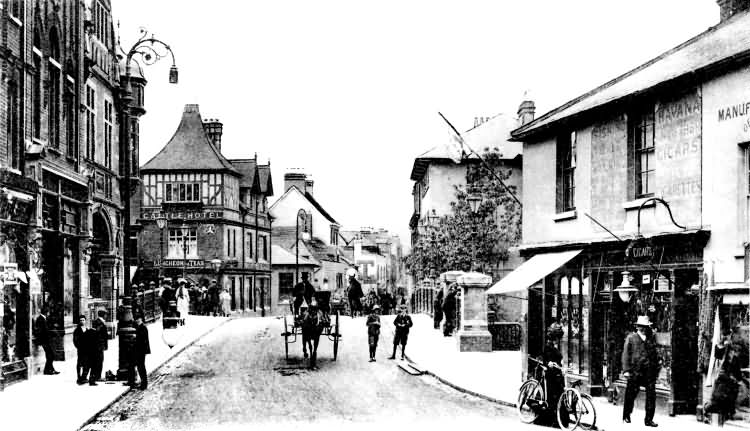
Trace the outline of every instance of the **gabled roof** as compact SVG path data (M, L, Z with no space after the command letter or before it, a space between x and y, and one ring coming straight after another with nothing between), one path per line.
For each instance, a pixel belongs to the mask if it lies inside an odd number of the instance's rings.
M270 167L270 162L266 165L258 165L258 175L259 179L260 193L267 196L273 196L274 193L273 188L272 177Z
M242 176L240 179L240 188L253 188L254 184L257 188L257 159L231 159L230 162Z
M714 67L723 67L733 62L747 61L750 56L750 12L740 12L723 22L634 69L558 107L512 132L513 140L523 140L542 131L562 120L611 103L629 96L643 92L661 84L680 78L709 71Z
M338 222L332 218L332 216L314 199L312 195L306 192L305 191L304 195L311 204L330 222L336 224L338 224Z
M141 167L140 171L167 170L203 170L226 171L236 175L241 175L212 143L208 138L203 128L203 123L197 104L187 104L184 109L181 121L169 142L154 157Z
M504 160L511 160L522 154L522 144L511 141L511 132L517 127L517 121L514 117L504 114L497 114L485 122L466 131L462 135L466 144L474 150L481 153L486 147L493 148L498 148ZM457 159L461 156L459 145L451 135L446 143L436 146L415 158L410 178L414 181L421 181L430 163L444 163L448 162L456 164ZM461 163L473 163L479 159L475 154L469 154L460 159ZM470 151L466 148L465 152Z

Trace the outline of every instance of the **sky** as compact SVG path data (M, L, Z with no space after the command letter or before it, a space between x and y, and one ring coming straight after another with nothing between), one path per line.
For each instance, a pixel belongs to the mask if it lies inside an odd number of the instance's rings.
M259 163L271 162L275 195L271 203L283 193L283 174L292 170L306 172L315 181L314 196L346 230L367 227L384 228L400 236L406 248L409 242L408 222L413 210L411 170L415 157L449 139L449 128L437 114L440 110L460 131L470 129L476 117L507 113L514 116L525 94L533 100L540 115L628 71L718 23L719 13L715 0L507 0L503 1L381 0L377 1L291 0L113 0L113 12L125 50L135 42L142 26L172 47L179 70L179 85L168 84L169 59L146 68L146 115L141 119L140 160L143 165L166 144L177 128L185 103L199 103L203 119L216 118L225 124L221 150L227 158L252 158L257 152Z

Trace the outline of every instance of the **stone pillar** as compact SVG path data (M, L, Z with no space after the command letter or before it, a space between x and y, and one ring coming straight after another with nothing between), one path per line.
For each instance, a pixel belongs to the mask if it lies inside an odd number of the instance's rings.
M486 291L492 283L492 279L489 275L473 272L469 272L458 277L457 282L461 290L461 319L458 334L458 346L460 352L492 352L492 337L489 331L486 316Z

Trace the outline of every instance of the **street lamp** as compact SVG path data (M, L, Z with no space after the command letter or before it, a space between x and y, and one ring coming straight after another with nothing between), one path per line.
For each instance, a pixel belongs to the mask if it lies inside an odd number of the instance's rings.
M476 221L476 216L479 209L483 200L481 195L474 193L470 193L466 199L472 212L472 223L473 227L472 232L472 240L473 244L472 255L472 260L471 264L472 270L476 262L477 237L478 235Z
M185 279L186 277L187 251L188 247L187 243L189 232L190 234L190 228L187 224L183 223L180 227L181 232L182 236L183 260L183 265L182 278Z
M167 223L167 219L163 216L156 217L156 224L160 231L160 251L159 274L158 278L161 280L163 276L163 271L164 249L164 231L166 227Z
M119 108L120 112L120 132L122 177L120 185L123 208L123 232L125 239L122 243L122 253L124 261L128 262L130 252L131 226L130 222L131 212L130 205L132 192L139 179L136 175L133 179L131 165L133 161L135 152L131 140L131 134L134 128L131 122L131 104L134 100L131 82L131 62L137 54L145 65L151 65L168 55L172 57L172 66L169 73L169 82L177 84L178 78L178 73L175 63L174 53L168 45L148 34L146 30L141 28L141 36L127 52L125 56L124 68L125 76L120 82ZM129 276L124 277L122 305L118 323L119 350L118 379L126 379L129 367L134 360L135 329L133 323L133 317L131 305L131 281Z
M617 292L622 302L627 303L631 300L631 296L639 290L630 284L630 273L627 271L622 271L622 282L613 292Z
M296 221L295 246L295 285L299 283L299 221L301 216L304 217L305 222L304 231L307 232L307 212L303 209L299 209L297 214Z

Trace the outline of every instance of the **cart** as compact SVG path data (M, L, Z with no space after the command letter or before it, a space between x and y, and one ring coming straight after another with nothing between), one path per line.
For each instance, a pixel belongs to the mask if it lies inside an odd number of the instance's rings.
M338 347L341 336L339 322L340 314L338 310L331 314L330 303L331 291L318 291L314 294L320 310L329 318L327 320L328 324L323 327L323 331L321 335L325 335L333 344L333 360L337 360ZM298 335L301 339L302 333L301 320L299 316L292 316L285 314L283 317L284 331L281 335L284 337L285 345L285 359L289 360L289 345L296 342Z

